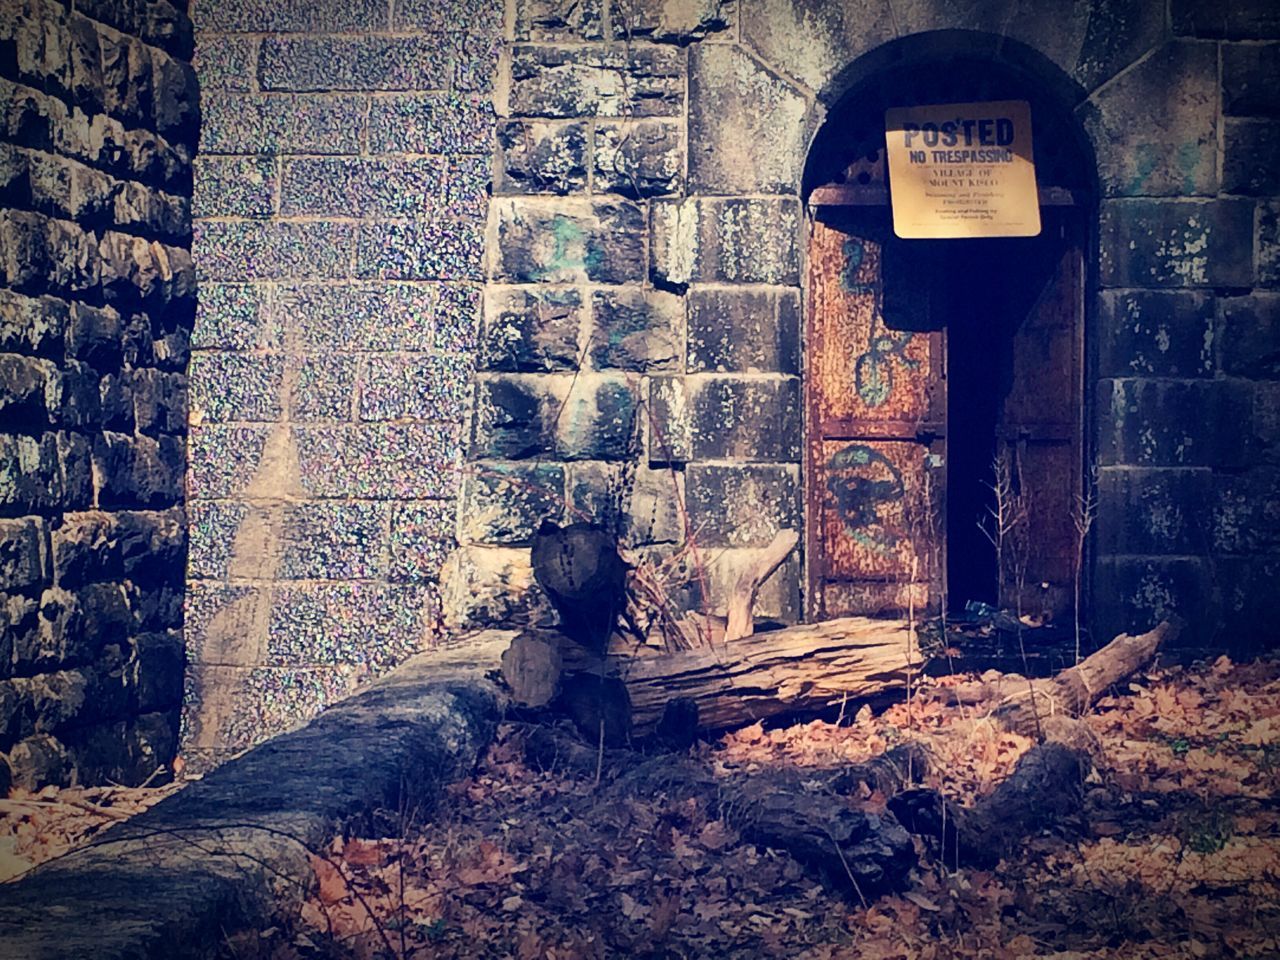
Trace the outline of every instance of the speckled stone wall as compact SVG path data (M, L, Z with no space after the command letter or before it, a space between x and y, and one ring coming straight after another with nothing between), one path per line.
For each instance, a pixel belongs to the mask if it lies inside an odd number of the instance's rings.
M195 0L196 66L203 92L204 121L195 176L195 256L200 282L191 367L190 558L187 600L188 703L182 750L188 761L200 766L308 718L359 681L430 645L437 630L439 566L452 541L479 313L483 235L493 138L492 77L502 33L502 0L312 0L303 4L249 0Z
M190 249L191 162L198 129L198 92L190 62L193 31L182 0L1 0L0 5L0 797L12 782L33 790L47 784L141 782L173 759L182 693L182 595L186 540L183 494L186 421L186 366L196 287Z

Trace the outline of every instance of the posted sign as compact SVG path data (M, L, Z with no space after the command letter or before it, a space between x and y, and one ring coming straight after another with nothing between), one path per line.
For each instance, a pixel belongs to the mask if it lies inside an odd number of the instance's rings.
M1032 152L1030 107L1026 101L992 101L888 109L886 113L887 157L895 234L908 239L1037 236L1040 231L1040 215Z

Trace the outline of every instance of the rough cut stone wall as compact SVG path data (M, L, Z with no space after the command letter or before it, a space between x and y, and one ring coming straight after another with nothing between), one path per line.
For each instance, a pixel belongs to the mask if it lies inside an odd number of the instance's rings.
M182 590L186 543L183 494L187 362L195 289L190 247L191 162L198 125L197 86L190 64L192 33L183 2L159 0L5 0L0 3L0 795L10 778L27 787L67 782L142 781L174 756L182 692Z
M973 47L1032 71L1076 113L1097 154L1101 189L1096 299L1090 300L1090 436L1097 462L1100 506L1092 547L1095 622L1101 632L1143 626L1175 609L1193 619L1188 641L1205 646L1254 641L1274 632L1280 563L1276 290L1280 260L1276 88L1280 18L1267 0L1058 4L773 0L518 0L499 88L498 153L486 257L485 321L456 577L459 615L481 618L518 607L532 525L545 513L610 520L620 511L630 542L671 553L687 534L675 501L682 496L707 565L713 607L742 548L765 543L778 527L800 525L802 211L797 196L809 137L854 79L849 67L885 43L938 31L973 31ZM799 611L801 564L793 557L762 592L759 613L791 620Z
M490 88L502 30L502 0L314 0L279 4L253 0L195 0L196 65L203 91L204 122L195 177L195 259L201 282L191 365L191 551L188 591L188 706L183 753L200 765L308 718L360 680L429 645L437 628L439 567L453 539L463 435L479 321L481 258L493 131Z

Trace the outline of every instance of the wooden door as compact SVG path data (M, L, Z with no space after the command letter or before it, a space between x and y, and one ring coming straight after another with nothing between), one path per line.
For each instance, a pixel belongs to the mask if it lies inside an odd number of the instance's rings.
M809 246L806 359L808 617L816 620L848 615L900 615L913 606L918 613L937 609L942 597L945 502L945 406L940 387L944 357L941 333L901 328L885 317L883 254L887 225L882 209L878 218L869 212L836 214L812 222Z

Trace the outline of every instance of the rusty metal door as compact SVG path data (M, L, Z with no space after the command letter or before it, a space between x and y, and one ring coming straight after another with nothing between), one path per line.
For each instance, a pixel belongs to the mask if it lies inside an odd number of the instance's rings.
M888 232L871 212L839 214L811 222L808 271L806 408L808 497L807 550L809 569L806 614L813 620L854 614L899 616L913 606L918 615L939 608L945 564L945 398L940 387L945 356L941 333L895 328L884 318L884 243Z

